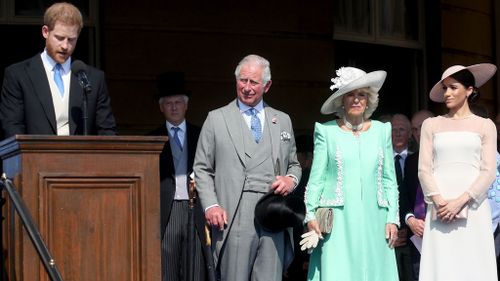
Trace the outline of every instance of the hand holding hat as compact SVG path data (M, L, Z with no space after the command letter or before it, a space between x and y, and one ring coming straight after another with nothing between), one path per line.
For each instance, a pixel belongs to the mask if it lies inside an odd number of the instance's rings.
M262 227L268 231L273 232L279 232L288 227L293 227L302 223L305 217L305 205L303 199L297 196L291 194L284 196L279 194L275 194L273 189L261 198L256 205L255 210L255 218Z

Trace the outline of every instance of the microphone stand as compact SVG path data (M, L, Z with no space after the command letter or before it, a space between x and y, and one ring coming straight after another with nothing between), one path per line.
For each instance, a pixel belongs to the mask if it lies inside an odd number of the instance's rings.
M83 98L82 111L83 109L83 135L87 136L89 132L88 131L88 108L87 110L88 104L88 96L91 92L92 90L90 85L82 85L84 91Z

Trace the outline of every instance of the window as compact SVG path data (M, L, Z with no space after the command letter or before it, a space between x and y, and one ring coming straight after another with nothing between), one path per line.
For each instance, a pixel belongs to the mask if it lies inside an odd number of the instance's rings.
M0 0L0 32L5 40L13 44L0 44L0 52L4 54L10 54L2 59L0 63L0 82L3 78L3 69L11 64L28 58L42 51L44 47L45 43L41 33L41 27L43 23L43 15L47 7L57 1L37 0ZM78 0L70 2L80 9L84 18L84 27L79 35L78 44L72 57L82 60L88 64L99 66L99 56L97 32L98 26L96 26L97 18L97 0Z
M40 24L43 20L43 16L45 9L54 3L61 1L47 0L0 0L0 24L4 23L13 24L11 23L28 24ZM70 2L79 8L82 13L86 26L94 26L96 22L97 12L97 0L74 0Z
M56 1L39 0L37 1L32 0L16 0L14 3L14 16L43 16L44 10ZM70 2L78 7L86 19L88 17L90 9L88 0L75 0Z
M422 0L334 0L334 39L372 43L414 48L423 48L422 30L423 6Z

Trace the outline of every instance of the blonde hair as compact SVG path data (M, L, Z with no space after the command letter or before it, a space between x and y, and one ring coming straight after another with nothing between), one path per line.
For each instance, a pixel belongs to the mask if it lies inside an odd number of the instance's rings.
M44 24L50 29L48 30L53 30L57 21L67 25L74 25L78 26L78 34L83 27L83 18L81 13L77 7L72 4L65 2L60 2L52 5L45 11L44 18Z
M364 119L368 119L371 116L378 106L379 98L378 92L374 91L373 89L369 87L364 87L366 88L360 88L361 92L366 93L368 96L367 107L364 112L363 115ZM343 97L349 93L345 93L345 94L338 97L332 102L333 111L338 117L343 118L345 115L345 111L343 107Z

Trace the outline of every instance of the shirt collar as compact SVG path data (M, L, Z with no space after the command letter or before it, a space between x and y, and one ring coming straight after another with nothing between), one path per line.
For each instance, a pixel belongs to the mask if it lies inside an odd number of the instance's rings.
M243 113L247 111L249 109L253 107L251 107L238 100L238 106L240 110L241 113ZM259 113L264 109L263 100L261 100L257 105L252 108L256 109L257 111L257 113Z
M45 48L41 55L42 61L51 71L53 71L55 66L57 63L54 59L49 56L47 52L47 49ZM71 57L69 57L65 62L61 64L63 71L63 73L69 73L69 72L71 68Z
M398 152L394 151L394 156L395 156L399 154L401 157L401 158L405 159L407 157L408 153L408 149L406 147L404 150L399 153L396 153Z
M166 125L168 132L171 132L172 128L172 127L176 127L181 128L179 129L183 132L186 132L186 120L183 120L182 123L177 126L175 126L169 122L167 121L166 120Z

